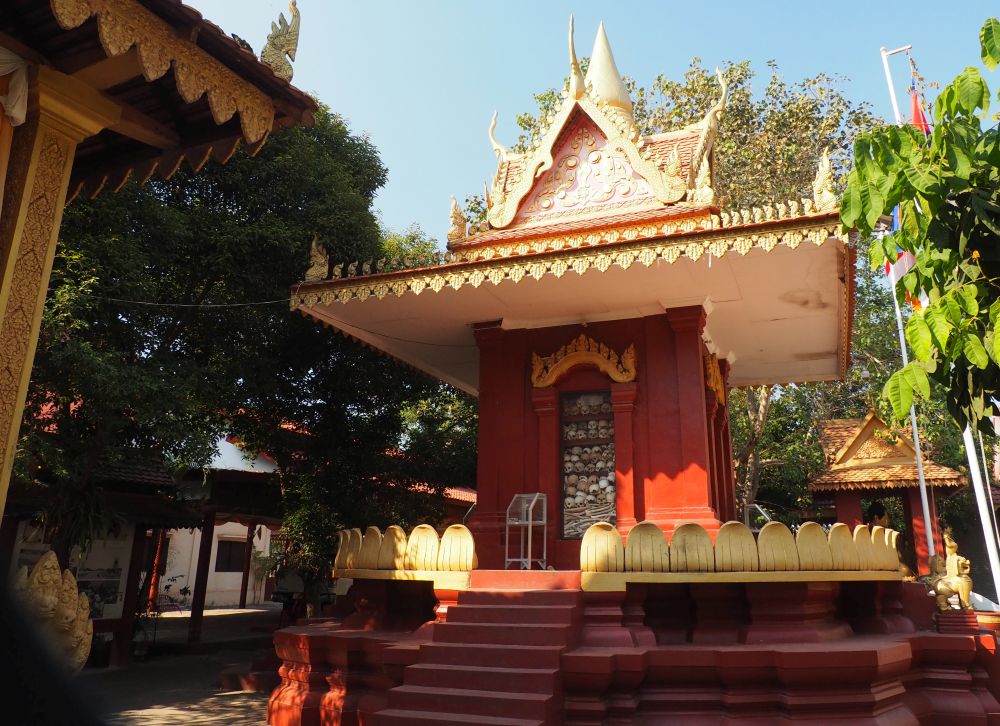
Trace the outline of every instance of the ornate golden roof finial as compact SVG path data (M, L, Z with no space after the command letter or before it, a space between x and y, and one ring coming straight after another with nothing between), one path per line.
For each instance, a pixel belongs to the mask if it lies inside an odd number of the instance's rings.
M467 221L456 199L453 195L451 198L451 210L450 214L451 220L451 225L447 234L447 238L449 243L461 241L466 238L467 228Z
M604 102L611 106L616 107L631 115L632 103L628 92L616 65L602 21L599 27L585 80L596 100Z
M290 25L286 20L283 13L279 13L278 23L271 22L271 31L267 37L266 44L261 53L261 61L270 67L276 75L287 81L291 81L293 74L293 68L288 59L294 61L298 44L300 21L300 16L295 0L290 0L289 9L292 20Z
M574 39L574 16L571 14L569 22L569 45L570 65L569 98L575 100L582 98L586 90L584 78L575 52Z
M496 110L492 117L488 132L490 141L494 152L501 164L507 160L508 152L506 148L497 142L494 133L497 122L498 113Z
M689 128L701 130L701 135L691 159L688 175L688 188L693 191L699 189L699 176L702 186L710 187L711 181L707 167L718 129L728 98L728 83L720 70L716 67L716 74L722 90L719 100L707 113L703 119ZM706 193L702 195L710 200L711 195ZM702 166L706 166L704 172ZM695 194L690 196L699 196Z
M813 199L817 213L835 210L837 206L837 198L833 188L833 177L829 149L825 148L821 157L813 184Z

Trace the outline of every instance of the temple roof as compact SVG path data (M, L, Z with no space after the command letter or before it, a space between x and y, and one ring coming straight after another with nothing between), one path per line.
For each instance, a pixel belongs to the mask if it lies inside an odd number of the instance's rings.
M129 177L144 181L155 174L168 179L184 161L197 171L210 159L228 160L240 142L258 150L274 128L311 123L317 103L261 62L246 46L178 0L9 0L0 14L0 44L51 76L68 91L99 97L117 109L118 119L110 127L78 144L67 200L79 194L93 195L105 188L118 189Z
M586 80L581 75L570 28L570 78L560 108L545 120L536 146L523 153L504 148L493 135L496 116L488 133L499 163L487 196L487 221L471 229L454 197L446 256L337 265L319 254L304 282L292 290L292 308L473 395L478 389L478 355L472 331L475 324L499 321L503 328L537 328L657 315L671 307L703 305L708 312L705 340L710 352L729 359L732 386L829 380L842 377L848 366L853 309L854 253L840 227L828 157L821 159L812 198L779 202L753 209L720 210L714 206L712 148L727 96L727 83L719 72L719 100L699 123L666 133L643 136L637 126L603 26L599 30Z
M911 441L905 437L892 433L873 411L863 419L834 419L818 423L821 444L829 466L809 483L809 490L815 492L825 492L843 490L869 490L910 488L920 486L915 451ZM936 464L925 457L923 461L925 480L929 486L954 488L965 485L964 476L955 470Z

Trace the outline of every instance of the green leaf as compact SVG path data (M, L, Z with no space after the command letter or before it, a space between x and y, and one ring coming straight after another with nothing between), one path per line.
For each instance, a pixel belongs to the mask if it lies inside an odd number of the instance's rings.
M979 311L978 298L978 292L975 285L967 284L958 289L958 301L960 306L965 314L971 317L977 316Z
M912 315L907 323L905 331L906 337L917 359L922 361L928 359L931 353L933 344L931 331L923 315L916 313Z
M846 228L851 229L857 226L858 220L862 218L862 204L860 186L861 182L860 177L856 169L851 171L848 177L848 184L840 202L841 222ZM870 230L863 230L866 232Z
M906 371L907 381L918 395L925 399L930 399L930 384L927 372L923 366L916 362L912 362L903 370Z
M989 318L992 325L996 326L998 317L1000 317L1000 299L996 299L991 305L989 309Z
M947 343L953 327L939 306L939 305L932 304L924 313L924 317L934 337L937 348L942 351L946 350Z
M926 166L915 160L905 167L904 172L906 177L917 191L925 195L935 193L938 185L938 179Z
M957 85L957 98L960 108L966 113L971 115L976 109L988 103L989 96L984 81L976 68L969 66L954 80Z
M1000 22L995 18L988 18L984 24L980 33L981 55L984 64L989 70L994 70L1000 62Z
M913 396L913 390L904 373L902 370L894 372L887 381L883 389L883 397L888 400L897 419L901 421L905 418L912 404Z
M966 334L964 342L964 352L965 356L972 364L981 369L985 369L989 363L989 358L981 340L973 334Z

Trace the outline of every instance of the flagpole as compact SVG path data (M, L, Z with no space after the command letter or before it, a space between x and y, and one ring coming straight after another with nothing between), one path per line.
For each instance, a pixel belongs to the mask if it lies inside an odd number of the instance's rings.
M983 483L970 425L967 425L963 432L963 441L965 446L970 467L970 472L978 510L981 521L996 596L1000 599L1000 556L997 549L997 542L989 528L990 511L991 506L987 504Z
M913 46L908 45L889 51L884 47L880 48L883 66L895 119L896 125L902 125L902 119L898 104L890 69L888 61L889 56L902 52L909 51Z
M936 554L933 524L930 512L919 433L915 411L915 406L911 404L910 411L910 422L917 466L919 490L927 545L928 559ZM888 89L896 123L902 126L902 121L888 60L891 55L909 51L912 46L908 45L889 51L883 46L880 51ZM896 293L895 268L890 264L888 269L902 359L904 367L909 363L902 316ZM919 571L919 561L917 565Z
M910 411L910 422L917 466L919 488L928 554L928 566L930 557L936 554L933 525L931 517L922 457L922 453L915 410L915 406L911 404ZM896 289L895 268L890 265L889 270L889 275L902 359L904 368L909 362L901 311L895 291Z

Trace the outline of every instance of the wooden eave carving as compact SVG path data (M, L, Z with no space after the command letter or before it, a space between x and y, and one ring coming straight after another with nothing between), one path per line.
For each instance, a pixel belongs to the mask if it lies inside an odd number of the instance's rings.
M547 357L533 353L531 380L533 388L541 388L551 386L570 370L578 365L593 365L615 382L624 383L636 380L636 356L634 344L630 346L620 355L603 343L599 343L588 336L581 334L574 340Z

